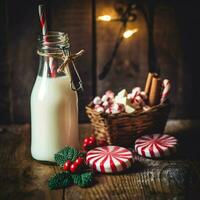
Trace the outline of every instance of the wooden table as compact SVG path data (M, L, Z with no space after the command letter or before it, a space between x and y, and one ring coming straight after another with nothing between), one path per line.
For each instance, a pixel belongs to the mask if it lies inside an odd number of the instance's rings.
M200 194L200 163L194 151L199 152L198 140L199 122L193 123L186 121L170 121L167 126L166 132L176 135L180 140L179 152L175 157L161 160L155 160L147 159L137 156L134 168L124 174L112 175L97 175L95 185L91 187L82 189L77 186L72 186L67 189L50 191L47 185L47 181L50 176L60 170L57 166L41 163L36 161L31 158L30 149L30 125L20 125L0 126L0 200L14 200L33 199L42 200L51 199L55 200L59 199L80 200L78 199L89 200L117 200L150 199L196 199L195 196ZM80 131L82 138L91 132L91 126L87 125L80 125Z

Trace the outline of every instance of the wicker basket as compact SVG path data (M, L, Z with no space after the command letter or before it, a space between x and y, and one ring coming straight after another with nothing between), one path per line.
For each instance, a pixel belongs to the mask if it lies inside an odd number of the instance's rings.
M157 105L153 107L147 111L143 111L131 114L122 113L113 115L104 113L99 113L95 111L92 107L92 102L86 108L86 112L94 128L94 133L97 140L105 140L109 144L117 145L122 146L132 146L135 139L140 136L145 134L158 133L163 133L170 110L170 106L169 101L163 104Z

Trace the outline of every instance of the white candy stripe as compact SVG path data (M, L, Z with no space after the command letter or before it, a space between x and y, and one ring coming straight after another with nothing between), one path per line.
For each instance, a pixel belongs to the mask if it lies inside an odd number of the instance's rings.
M100 166L101 163L106 157L108 160L107 155L105 155L99 159L98 159L92 164L96 166L96 170L99 171L101 171ZM109 157L109 156L108 155L108 157Z
M90 159L86 159L90 162L89 163L93 164L94 162L102 157L101 155L97 156L96 156Z
M161 148L159 149L163 149L161 150L166 151L168 148L167 147L160 144L161 143L156 143L157 146Z
M91 154L86 157L89 159L96 158L98 156L102 156L99 154L92 154L94 155Z
M142 155L142 151L146 148L148 148L150 144L148 144L141 147L137 147L139 148L137 150L140 155Z
M148 146L146 145L151 144L151 141L147 141L147 143L145 140L145 142L138 144L137 144L134 146L138 148L139 147Z
M107 173L113 172L111 168L110 163L111 156L109 154L108 157L105 162L104 164L104 168L105 172L109 172ZM98 171L103 171L101 169Z
M144 153L146 157L151 157L150 149L152 145L153 144L149 144L145 149L144 147ZM142 152L141 153L142 155Z
M123 169L123 168L120 162L114 157L112 159L115 164L116 162L116 167L117 171L122 171Z
M137 150L145 147L149 145L149 143L143 143L145 144L137 145L135 147Z

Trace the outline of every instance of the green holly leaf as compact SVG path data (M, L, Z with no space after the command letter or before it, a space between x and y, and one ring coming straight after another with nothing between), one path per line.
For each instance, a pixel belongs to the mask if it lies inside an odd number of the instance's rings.
M59 152L55 154L55 161L56 161L58 165L63 166L66 161L69 160L73 162L79 157L83 157L84 154L79 152L79 151L72 147L66 147L60 151Z
M91 172L84 172L86 173L78 174L72 174L72 178L74 183L81 187L86 187L90 186L93 182L93 173Z
M72 184L73 184L73 180L69 172L63 172L56 174L49 178L48 183L48 185L51 190L55 189L64 188Z

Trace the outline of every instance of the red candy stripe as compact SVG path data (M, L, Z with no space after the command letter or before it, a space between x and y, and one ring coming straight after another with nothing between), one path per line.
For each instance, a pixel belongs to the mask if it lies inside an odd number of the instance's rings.
M173 152L176 151L177 141L177 140L175 137L167 135L153 134L154 135L149 135L143 136L135 141L135 151L140 155L146 157L152 157L150 158L156 157L160 157L168 155Z
M131 152L127 149L122 147L116 146L106 146L102 147L98 147L92 150L88 151L87 155L86 156L86 160L87 164L95 170L101 172L105 173L109 173L121 171L130 167L133 162L133 156Z

